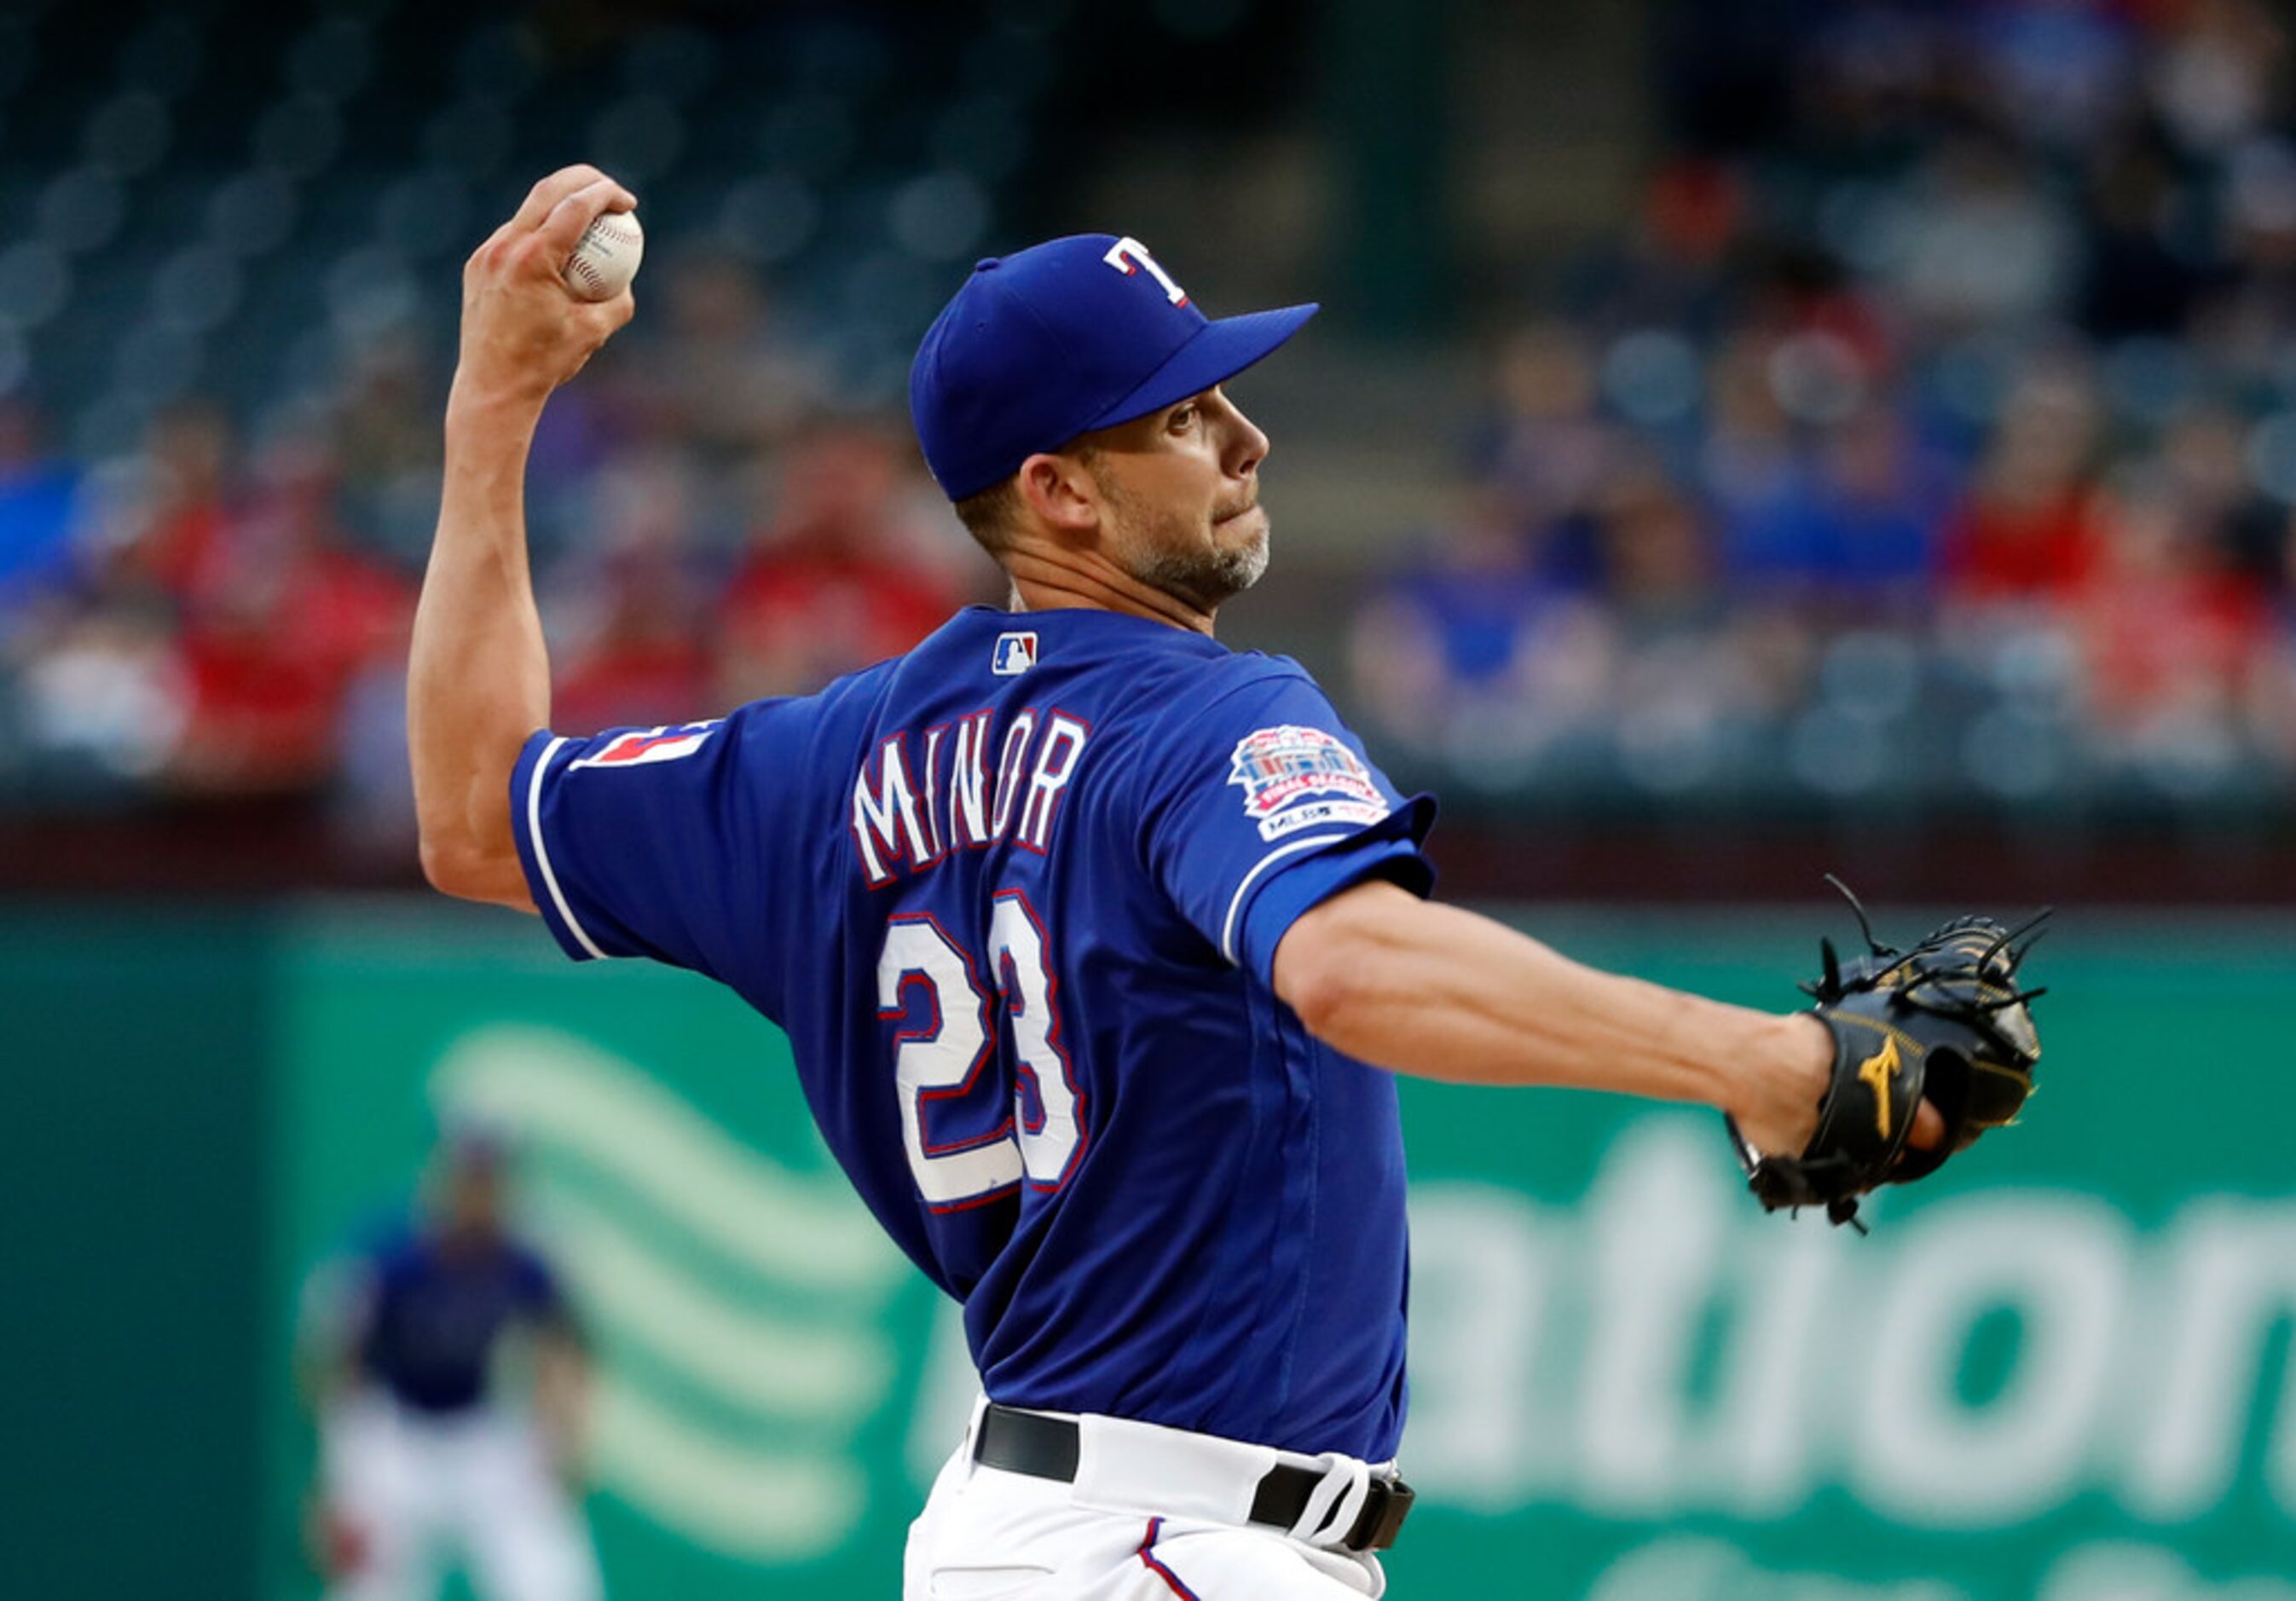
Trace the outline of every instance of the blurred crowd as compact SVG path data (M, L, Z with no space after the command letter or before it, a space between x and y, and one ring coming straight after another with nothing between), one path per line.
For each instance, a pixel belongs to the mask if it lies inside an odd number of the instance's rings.
M335 386L242 433L219 406L194 397L160 409L138 447L111 461L76 464L53 450L30 399L0 396L0 788L86 805L107 792L188 797L297 794L327 798L349 826L390 842L406 833L403 677L408 628L438 505L445 381L414 330L395 327L346 349ZM554 721L578 729L695 719L757 695L810 690L836 674L904 649L980 592L989 571L923 473L903 419L855 412L776 324L759 275L734 259L701 253L664 264L649 311L545 412L529 472L529 536L555 681Z
M1572 775L1651 791L1983 792L2012 799L2120 783L2151 793L2271 792L2296 759L2296 149L2288 25L2259 0L1967 0L1793 6L1773 51L1747 44L1738 8L1715 8L1717 36L1679 28L1663 66L1676 153L1655 166L1635 226L1560 283L1525 288L1557 313L1494 340L1492 396L1456 501L1364 604L1353 631L1354 684L1387 736L1501 789Z
M1674 7L1652 100L1667 134L1634 216L1597 251L1505 287L1495 303L1543 312L1489 332L1491 390L1457 483L1347 628L1345 691L1387 753L1508 793L2059 798L2125 786L2167 796L2282 795L2296 758L2296 37L2261 0L1782 0L1768 8ZM0 364L0 804L249 794L326 796L353 828L404 839L404 644L438 499L444 308L341 331L331 380L253 420L194 393L158 409L141 439L107 457L64 451L30 390ZM671 245L649 271L649 309L545 415L529 487L532 541L562 727L676 722L824 678L903 648L994 579L922 472L904 416L870 412L783 319L755 261Z

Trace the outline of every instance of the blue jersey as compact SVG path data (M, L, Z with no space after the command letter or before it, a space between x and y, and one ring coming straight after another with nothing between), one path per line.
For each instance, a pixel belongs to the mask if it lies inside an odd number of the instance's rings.
M367 1254L355 1354L361 1371L408 1408L438 1415L464 1411L487 1401L489 1371L497 1342L507 1331L560 1320L565 1314L554 1277L539 1257L507 1239L456 1251L425 1235L408 1233L392 1236Z
M1113 1415L1300 1450L1392 1457L1403 1424L1406 1257L1404 1162L1393 1079L1321 1045L1271 989L1275 946L1298 915L1346 885L1382 875L1424 893L1431 876L1419 851L1433 802L1397 794L1300 667L1124 613L1077 610L1017 614L970 608L907 654L841 679L816 696L757 702L717 722L576 738L536 735L512 778L519 843L535 902L570 956L651 956L719 979L788 1032L807 1098L829 1147L890 1237L963 1307L972 1351L989 1396L1012 1406Z

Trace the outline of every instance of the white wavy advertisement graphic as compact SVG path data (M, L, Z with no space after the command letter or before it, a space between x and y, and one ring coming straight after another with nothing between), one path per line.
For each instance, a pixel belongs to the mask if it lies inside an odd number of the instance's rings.
M867 1512L869 1483L854 1462L850 1438L885 1405L898 1367L881 1320L886 1299L904 1280L905 1264L835 1171L798 1175L743 1144L630 1062L562 1030L506 1023L462 1036L436 1065L430 1089L443 1121L474 1121L510 1132L520 1145L528 1201L600 1352L589 1465L597 1482L664 1527L716 1553L767 1565L808 1560L842 1546Z

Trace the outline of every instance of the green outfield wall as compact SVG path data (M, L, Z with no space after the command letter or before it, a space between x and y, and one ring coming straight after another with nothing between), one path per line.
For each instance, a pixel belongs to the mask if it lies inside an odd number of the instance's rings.
M259 914L117 912L40 905L0 910L0 1597L247 1597L260 1555L264 1406L275 1376L261 1354L270 1334L268 1124L275 1057L271 1048L273 923Z
M2074 919L2040 949L2046 1060L2027 1121L1930 1184L1874 1205L1873 1237L1763 1217L1744 1196L1712 1117L1580 1095L1406 1088L1414 1179L1414 1415L1404 1461L1425 1499L1390 1567L1397 1596L1907 1601L2295 1597L2296 1064L2284 1039L2296 989L2296 923ZM892 1597L903 1531L972 1393L953 1316L869 1226L811 1131L777 1035L708 983L636 963L572 967L524 920L420 903L337 903L237 922L0 924L18 1055L8 1067L18 1197L38 1209L6 1334L14 1423L0 1440L17 1507L46 1507L16 1572L103 1573L102 1585L0 1585L4 1593L316 1596L297 1531L310 1446L285 1367L305 1277L363 1221L406 1200L440 1117L477 1117L518 1136L525 1216L562 1263L602 1357L586 1509L616 1597ZM1815 953L1809 920L1538 913L1525 923L1585 959L1753 1004L1784 1007ZM154 1549L200 1552L172 1584L137 1585L135 1555L99 1543L119 1505L121 1462L142 1474L137 1527Z

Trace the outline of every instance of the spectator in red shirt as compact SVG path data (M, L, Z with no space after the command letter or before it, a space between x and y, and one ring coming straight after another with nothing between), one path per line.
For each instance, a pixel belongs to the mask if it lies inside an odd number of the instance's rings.
M1949 603L1978 606L2005 603L2054 609L2066 603L2094 573L2103 547L2097 509L2088 474L2096 427L2095 403L2083 379L2062 373L2031 379L2008 401L1972 491L1948 522L1944 557L1945 591Z
M230 521L193 587L178 650L186 701L184 727L169 770L176 782L193 791L239 793L307 792L323 786L336 768L338 721L353 681L365 670L402 656L413 604L404 576L345 547L333 522L335 466L332 453L316 440L297 438L273 447L259 471L256 491L246 509Z
M2187 733L2204 727L2227 738L2268 620L2264 595L2253 577L2239 571L2169 484L2152 475L2137 475L2109 500L2102 555L2076 598L2090 717L2102 733L2146 742L2181 727Z
M564 726L594 729L630 726L658 726L693 718L709 701L710 657L695 627L695 612L686 576L674 552L643 546L610 557L603 568L601 605L592 631L557 678L554 694L554 714Z
M902 456L884 436L870 429L848 428L824 432L796 444L788 454L778 517L756 535L719 607L721 697L731 704L764 695L810 692L836 676L907 650L944 621L964 599L934 569L908 556L917 535L907 524L909 477Z
M184 605L222 558L229 507L234 442L228 418L214 403L195 398L168 408L154 418L144 441L141 485L119 517L105 529L107 587L115 591L156 596L175 610Z
M627 454L600 474L587 498L603 513L589 546L557 573L545 612L559 650L554 705L563 726L588 728L660 725L695 718L711 701L706 595L709 580L692 548L707 493L693 456L682 449L663 447Z

